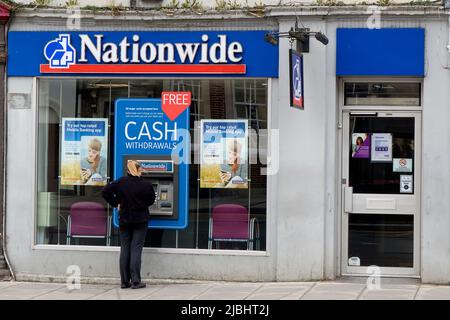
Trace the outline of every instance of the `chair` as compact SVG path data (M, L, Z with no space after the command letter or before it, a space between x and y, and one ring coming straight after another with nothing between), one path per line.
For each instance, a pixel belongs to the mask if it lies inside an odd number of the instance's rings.
M67 237L67 243L69 246L72 238L105 238L107 247L110 245L111 231L111 217L108 216L106 208L102 204L95 202L77 202L72 204L70 210L70 214L68 218Z
M254 243L256 242L256 250L259 250L259 225L257 219L255 218L250 219L247 209L241 205L231 204L222 204L214 207L209 221L209 229L208 248L212 249L213 242L228 241L247 242L247 250L253 250Z

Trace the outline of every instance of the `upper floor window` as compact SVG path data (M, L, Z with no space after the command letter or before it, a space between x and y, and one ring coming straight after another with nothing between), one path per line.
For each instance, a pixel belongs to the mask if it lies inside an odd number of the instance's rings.
M346 82L344 86L344 106L353 106L357 105L364 106L421 106L421 83L411 82Z

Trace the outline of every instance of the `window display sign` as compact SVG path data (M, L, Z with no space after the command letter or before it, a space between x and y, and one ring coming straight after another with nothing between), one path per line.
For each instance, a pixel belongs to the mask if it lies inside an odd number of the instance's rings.
M132 160L138 161L143 169L142 177L152 183L156 194L156 201L149 209L150 220L148 224L149 228L176 229L183 229L187 227L188 219L190 141L189 134L189 107L184 93L162 92L163 99L130 99L126 98L116 100L115 113L115 140L114 163L114 180L127 174L127 161ZM116 227L119 223L118 212L114 210L113 221Z
M289 68L290 74L290 103L291 107L295 107L297 108L304 109L304 87L303 82L304 84L303 67L303 56L295 50L290 49L289 53L290 69Z
M352 136L352 158L369 158L370 156L370 134L366 133L353 133Z
M400 175L400 193L413 193L413 176L411 175Z
M413 160L410 158L394 158L393 161L393 172L412 172L413 166Z
M371 162L392 162L392 134L388 133L373 133L371 137Z
M104 186L107 182L108 129L108 119L76 118L62 118L62 125L61 160L61 185L85 185Z
M248 188L248 137L247 120L201 120L201 149L200 188Z

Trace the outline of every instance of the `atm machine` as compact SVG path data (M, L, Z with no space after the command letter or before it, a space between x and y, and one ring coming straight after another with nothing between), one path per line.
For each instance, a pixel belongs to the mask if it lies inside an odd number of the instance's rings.
M162 108L161 99L135 99L125 98L116 100L114 132L115 136L114 151L114 180L127 174L127 161L134 160L139 162L143 171L142 177L149 180L153 185L156 195L156 201L149 209L150 219L148 228L173 229L184 229L188 226L189 198L189 172L190 150L189 121L189 107L174 118L169 118ZM119 224L119 213L115 208L113 216L113 222L116 228Z

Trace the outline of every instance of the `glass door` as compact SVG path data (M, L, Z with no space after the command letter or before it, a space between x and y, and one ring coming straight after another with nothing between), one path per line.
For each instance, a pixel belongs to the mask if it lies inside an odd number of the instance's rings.
M342 186L343 200L342 238L343 249L342 274L367 274L367 266L377 266L381 268L381 275L394 275L419 276L420 186L420 112L354 112L344 111L343 174Z

